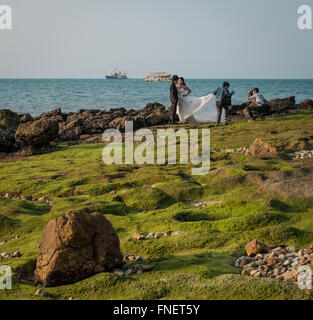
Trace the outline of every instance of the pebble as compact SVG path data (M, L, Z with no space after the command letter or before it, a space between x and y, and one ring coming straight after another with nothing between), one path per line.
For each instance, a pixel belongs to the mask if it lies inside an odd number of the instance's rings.
M9 242L19 239L19 237L17 234L15 237L9 240L2 240L4 241L0 242L0 246L3 245L7 244Z
M133 274L133 270L134 269L130 268L129 269L128 268L124 274L125 276L129 276Z
M120 269L117 269L113 270L113 274L115 274L119 276L130 276L134 274L139 275L140 275L145 272L148 272L154 269L154 266L152 265L137 264L133 264L133 265L126 267L128 268L124 270Z
M16 251L12 253L6 252L0 253L0 259L7 259L14 258L18 258L22 256L20 252L18 251Z
M50 297L51 295L50 293L44 290L40 289L38 289L35 293L35 295L45 297Z
M125 273L121 270L117 269L112 271L114 272L113 273L119 276L123 276L124 274Z

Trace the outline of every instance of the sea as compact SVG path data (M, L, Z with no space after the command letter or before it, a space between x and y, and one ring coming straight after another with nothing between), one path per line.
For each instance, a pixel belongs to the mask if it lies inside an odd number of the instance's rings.
M0 79L0 109L8 109L21 114L28 113L34 116L57 108L61 108L63 112L74 112L80 109L101 109L108 110L112 108L140 109L152 102L158 102L166 106L170 106L169 91L170 83L155 83L145 82L141 79L114 80L100 79ZM295 96L298 104L305 99L313 99L313 80L280 80L228 79L224 79L230 82L231 88L229 88L237 93L233 97L233 104L240 104L247 100L248 91L256 87L258 87L266 99L281 98L291 96ZM198 97L205 96L213 92L217 87L221 86L224 80L218 79L186 79L186 83L192 91L192 95Z

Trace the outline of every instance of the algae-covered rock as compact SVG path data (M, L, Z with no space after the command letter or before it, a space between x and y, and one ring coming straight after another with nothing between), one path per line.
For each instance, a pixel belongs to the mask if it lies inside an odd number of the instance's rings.
M20 121L18 114L13 112L9 110L3 109L5 110L0 110L0 152L9 152L14 150L15 139L14 136L17 129L19 125Z
M15 139L22 147L26 149L26 153L29 155L34 154L38 154L47 152L51 151L50 142L54 140L58 137L59 123L55 120L48 120L42 119L44 120L36 120L38 121L24 123L19 126L15 134Z
M120 250L119 239L114 230L111 222L102 215L98 213L89 214L75 213L70 211L64 216L62 216L49 222L41 237L35 275L37 282L49 286L54 286L76 282L100 272L109 271L114 269L122 265L122 254Z

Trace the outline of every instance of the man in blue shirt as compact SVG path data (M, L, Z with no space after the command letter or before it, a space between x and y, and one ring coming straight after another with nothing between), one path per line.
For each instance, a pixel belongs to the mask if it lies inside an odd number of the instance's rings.
M230 85L228 82L224 82L222 87L217 88L214 92L213 95L217 96L216 97L217 120L217 122L218 126L219 125L221 121L221 119L223 108L225 109L225 115L226 121L229 121L229 108L231 105L231 98L235 93L233 90L231 93L229 89Z

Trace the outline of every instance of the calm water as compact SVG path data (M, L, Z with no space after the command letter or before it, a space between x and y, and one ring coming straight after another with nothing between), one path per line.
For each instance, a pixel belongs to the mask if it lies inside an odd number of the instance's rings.
M19 113L28 113L35 115L60 107L62 108L63 112L73 112L79 109L107 109L120 107L124 107L128 109L139 109L144 107L148 103L158 101L166 106L170 105L169 96L169 83L147 83L142 80L136 79L123 80L89 79L45 79L27 80L29 79L10 80L0 79L0 109L7 108ZM236 91L233 101L234 104L245 102L248 90L256 87L260 88L266 99L295 95L298 103L307 98L313 99L313 80L230 80L232 90ZM185 80L193 92L192 95L197 96L206 96L222 84L222 80L202 79Z

